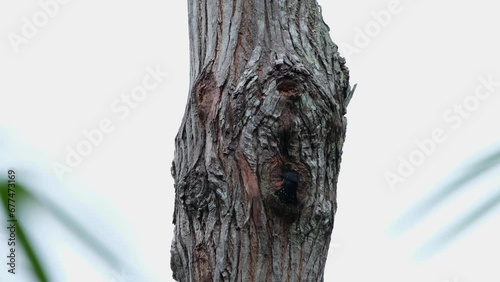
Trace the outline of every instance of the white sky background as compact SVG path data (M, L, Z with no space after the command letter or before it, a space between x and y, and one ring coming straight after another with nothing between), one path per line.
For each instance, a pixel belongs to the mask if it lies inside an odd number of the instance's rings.
M8 39L9 32L21 33L24 17L30 18L41 9L37 1L1 1L0 6L0 177L4 178L8 167L16 168L19 180L67 208L98 236L104 239L119 233L114 249L142 263L136 266L150 277L128 281L171 281L169 255L173 229L172 220L174 192L170 169L174 148L174 139L181 121L188 93L189 73L187 10L185 1L117 1L73 0L66 4L16 53ZM500 81L499 5L492 1L396 1L397 10L383 26L369 35L366 46L359 45L359 31L374 27L374 14L387 8L391 1L322 1L323 15L330 27L333 40L342 47L355 46L359 52L348 58L352 84L359 84L348 111L349 122L338 189L339 206L324 281L348 282L357 281L424 281L437 282L498 281L500 277L496 264L500 259L499 209L494 210L433 258L417 263L412 257L420 246L498 189L498 170L488 178L470 184L467 190L446 202L420 225L401 236L393 236L388 228L407 209L438 186L468 159L488 149L497 148L500 134L496 124L500 116L500 86L495 87L490 97L482 100L457 129L443 119L443 114L472 96L482 77ZM81 246L49 217L37 209L40 215L25 222L40 231L33 234L42 246L47 265L59 281L120 281L120 274L110 272L88 250ZM81 131L94 129L107 117L115 127L81 164L60 183L50 167L53 161L65 162L66 146L74 147L85 138ZM414 142L428 138L439 127L447 137L404 182L391 189L383 175L388 171L396 172L402 156L406 158L418 149ZM158 66L170 75L123 119L110 107L117 98L143 82L147 66ZM31 281L20 264L20 274L13 280L1 266L0 281ZM0 257L7 253L3 227L0 233Z

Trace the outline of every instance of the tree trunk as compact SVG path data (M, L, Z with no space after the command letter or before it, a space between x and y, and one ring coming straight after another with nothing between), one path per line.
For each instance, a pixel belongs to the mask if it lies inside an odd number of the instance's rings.
M348 70L329 36L329 28L322 20L320 8L315 0L188 0L189 14L191 65L191 84L186 110L176 141L175 157L172 168L176 190L174 220L175 234L171 251L171 265L176 281L322 281L336 210L336 188L346 127L345 111L352 94L349 84Z

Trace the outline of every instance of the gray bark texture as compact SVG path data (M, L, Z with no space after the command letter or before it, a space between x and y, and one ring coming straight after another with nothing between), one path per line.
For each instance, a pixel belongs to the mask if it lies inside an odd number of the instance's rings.
M172 168L176 191L174 219L175 228L171 251L171 267L176 281L322 281L336 210L336 188L346 127L346 108L353 92L350 87L348 70L329 36L329 29L322 19L320 7L315 0L188 0L190 36L191 78L190 90L184 118L176 139L175 157ZM294 203L284 202L274 193L282 187L284 170L295 171L300 177Z

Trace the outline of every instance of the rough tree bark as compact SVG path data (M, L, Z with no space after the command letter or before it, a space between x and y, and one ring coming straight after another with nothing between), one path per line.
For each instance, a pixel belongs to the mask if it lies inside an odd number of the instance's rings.
M188 0L189 14L191 65L191 84L186 110L176 141L175 157L172 168L176 190L174 220L175 233L171 251L171 265L176 281L322 281L336 210L336 188L346 127L346 107L352 95L348 71L329 36L329 29L322 19L320 7L315 0ZM283 202L274 193L281 188L284 170L297 172L300 178L296 195L296 202Z

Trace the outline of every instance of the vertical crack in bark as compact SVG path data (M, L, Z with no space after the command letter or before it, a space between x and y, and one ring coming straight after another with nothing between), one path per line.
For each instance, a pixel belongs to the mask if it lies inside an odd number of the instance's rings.
M336 209L336 187L346 126L345 110L352 95L345 61L338 55L337 46L328 38L328 28L322 20L316 0L268 0L256 1L234 0L194 1L189 2L191 50L191 87L185 115L176 139L176 151L172 169L176 190L174 220L175 227L171 262L174 278L179 281L322 281L324 268Z

